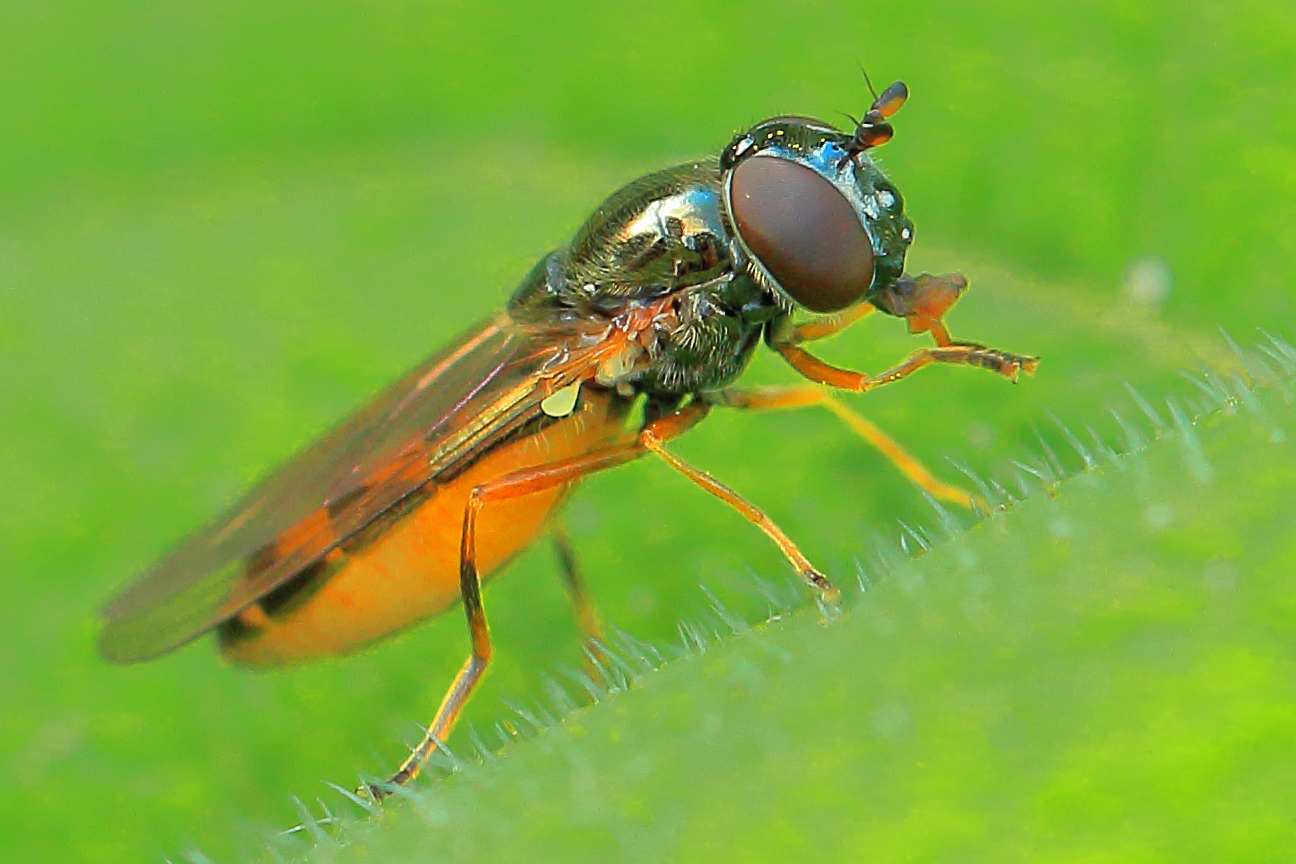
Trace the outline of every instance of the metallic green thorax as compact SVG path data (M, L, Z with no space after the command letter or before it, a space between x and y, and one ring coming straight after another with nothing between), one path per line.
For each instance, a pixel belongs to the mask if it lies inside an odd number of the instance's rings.
M767 276L737 235L725 201L726 182L735 165L756 154L773 155L808 166L830 181L853 207L872 242L876 273L866 299L879 295L901 275L913 227L904 215L902 197L865 153L842 161L851 137L822 123L802 118L775 118L736 138L717 160L685 164L635 179L603 202L568 244L540 260L512 296L507 310L517 321L545 325L617 316L637 304L677 295L674 322L658 336L655 357L627 377L626 388L655 397L670 398L722 386L736 378L747 364L764 328L793 313L797 305Z

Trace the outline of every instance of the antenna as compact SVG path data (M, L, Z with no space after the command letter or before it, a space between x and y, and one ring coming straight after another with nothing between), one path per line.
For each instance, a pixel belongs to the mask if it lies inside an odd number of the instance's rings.
M873 99L872 103L862 119L855 123L855 131L851 141L838 164L839 170L860 153L885 143L894 135L894 129L886 120L897 112L907 99L909 94L907 86L901 81L895 81L880 94L875 91L867 73L861 64L860 68Z

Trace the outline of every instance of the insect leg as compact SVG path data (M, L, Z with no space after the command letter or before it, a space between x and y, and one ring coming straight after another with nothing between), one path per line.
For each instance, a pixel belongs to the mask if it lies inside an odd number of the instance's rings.
M905 448L870 421L845 405L822 387L802 385L780 387L728 388L706 394L707 401L717 406L759 410L770 410L821 407L831 412L894 464L909 480L935 498L968 507L981 506L987 513L989 508L980 497L940 480Z
M785 338L791 344L797 344L829 337L844 330L874 311L876 307L865 301L836 313L825 315L804 323L793 325Z
M471 505L474 497L470 497L465 513L461 550L460 587L472 644L472 652L445 695L424 737L389 780L391 784L402 785L417 776L432 751L447 738L464 706L468 701L488 666L493 650L481 597L480 580L475 563L475 525L477 509ZM377 786L369 790L375 799L380 800L387 794Z
M482 484L472 490L465 505L460 557L460 587L472 643L472 652L444 697L424 737L390 779L390 784L401 785L417 776L426 760L439 743L446 740L489 664L493 651L482 601L476 553L476 532L478 515L488 504L532 494L570 483L585 475L628 462L641 455L645 449L637 438L629 443L511 473ZM687 429L705 415L705 407L699 403L665 419L679 419ZM383 789L375 787L368 790L374 798L381 800L386 794Z
M766 343L804 376L817 383L856 392L864 392L877 386L898 381L931 362L978 366L995 372L1016 383L1020 371L1034 374L1039 358L1010 353L978 343L952 340L942 318L967 287L967 281L960 273L937 276L923 274L917 277L903 276L877 298L817 321L795 326L787 317L771 323L765 333ZM865 314L859 307L871 304L906 319L911 333L930 332L937 347L917 350L900 364L876 377L836 367L820 360L799 347L800 343L837 332Z
M1013 354L976 343L952 342L948 345L919 349L898 365L876 376L840 368L820 360L796 345L783 341L771 340L770 344L796 371L814 382L853 392L865 392L879 386L901 380L924 366L934 363L943 363L975 366L993 371L1016 383L1020 371L1034 374L1039 358Z
M582 574L571 539L565 527L557 521L551 530L555 553L573 606L578 625L585 637L587 650L601 659L604 636L600 616Z
M796 545L764 512L709 474L693 467L666 449L664 443L679 434L670 423L679 415L673 415L649 424L639 433L641 445L661 458L671 466L707 491L724 501L753 523L775 543L797 572L822 594L826 602L837 603L841 593L824 575L813 566ZM709 405L703 401L688 407L703 406L703 414Z

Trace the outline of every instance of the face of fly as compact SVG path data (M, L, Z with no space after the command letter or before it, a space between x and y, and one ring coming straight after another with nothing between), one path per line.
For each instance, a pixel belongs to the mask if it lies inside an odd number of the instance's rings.
M727 214L742 251L749 257L748 271L789 308L800 307L816 313L832 313L866 299L887 312L886 293L903 272L905 254L913 238L913 225L905 215L902 197L866 152L891 138L891 127L885 120L902 105L907 92L899 81L878 96L866 116L849 135L823 122L803 117L778 117L767 120L734 139L721 156Z

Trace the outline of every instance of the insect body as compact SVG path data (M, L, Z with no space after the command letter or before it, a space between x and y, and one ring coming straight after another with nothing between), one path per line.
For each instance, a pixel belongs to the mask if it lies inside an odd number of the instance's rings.
M898 380L932 362L984 367L1015 381L1021 369L1033 373L1037 359L951 339L941 319L967 285L960 275L906 277L902 266L913 232L899 193L867 154L892 136L889 119L908 95L899 81L884 91L850 135L810 118L779 116L738 136L718 157L640 177L605 200L568 245L540 260L500 313L412 372L140 577L106 607L101 649L113 661L132 662L163 654L213 629L226 656L250 666L273 665L348 652L462 602L469 622L472 650L421 743L392 779L398 784L415 775L437 740L444 740L488 663L492 652L480 584L544 531L571 485L585 475L652 453L754 521L812 587L832 597L836 590L766 514L714 479L674 456L665 445L719 407L766 408L826 406L868 437L917 483L936 496L967 503L968 495L935 479L894 443L831 397L824 386L858 392ZM906 320L912 333L930 332L936 342L877 377L837 368L806 352L803 343L840 331L874 309ZM814 384L745 390L732 386L762 340ZM565 542L559 546L586 633L597 636L597 624ZM816 316L795 324L798 310Z

